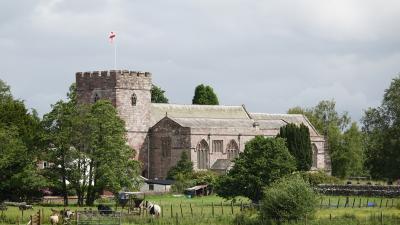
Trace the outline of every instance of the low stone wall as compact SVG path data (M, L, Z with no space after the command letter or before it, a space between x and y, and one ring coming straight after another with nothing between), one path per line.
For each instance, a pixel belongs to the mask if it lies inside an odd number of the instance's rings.
M374 197L372 196L387 197L400 197L400 186L396 185L389 186L375 185L330 185L322 184L315 187L316 191L320 193L325 195L342 196L369 196Z

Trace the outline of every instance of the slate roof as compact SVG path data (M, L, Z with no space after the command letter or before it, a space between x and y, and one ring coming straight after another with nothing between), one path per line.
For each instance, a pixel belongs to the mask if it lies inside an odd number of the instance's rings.
M249 119L249 117L243 106L225 106L215 105L187 105L173 104L151 103L151 121L150 125L152 126L155 124L167 115L168 117L183 118L202 118L225 119Z
M239 106L204 105L187 105L175 104L153 103L151 105L151 115L150 126L152 127L163 118L167 116L179 124L184 127L199 128L252 128L255 122L259 124L259 129L264 130L275 130L289 123L293 123L299 125L303 123L309 127L311 135L319 135L315 128L311 124L306 117L300 114L279 114L257 113L248 113L243 105Z
M211 166L211 170L228 170L228 169L232 164L232 162L228 159L217 159L217 161Z
M144 183L151 184L167 185L171 185L175 182L172 180L164 180L152 179L148 179L144 181L146 182Z

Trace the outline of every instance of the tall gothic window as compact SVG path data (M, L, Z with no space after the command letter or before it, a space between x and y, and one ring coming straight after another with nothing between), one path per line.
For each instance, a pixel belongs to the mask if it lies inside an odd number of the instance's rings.
M137 100L136 94L134 92L131 97L131 104L132 106L136 106Z
M227 155L229 160L232 160L236 158L239 154L239 149L237 144L235 140L231 140L227 146Z
M207 142L203 139L197 146L196 151L197 149L197 165L198 169L208 169L209 167L209 162L208 164L209 156L209 146Z
M312 144L312 167L317 168L318 156L318 149L316 145L314 144Z
M94 98L94 103L96 103L100 98L98 94L99 93L95 93Z
M163 158L167 158L171 157L171 138L169 137L162 137L161 140L161 150L162 156Z

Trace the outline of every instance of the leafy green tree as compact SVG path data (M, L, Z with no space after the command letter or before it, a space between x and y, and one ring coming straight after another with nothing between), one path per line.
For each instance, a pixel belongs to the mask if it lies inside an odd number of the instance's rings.
M169 101L167 97L165 95L165 91L163 90L159 87L155 85L152 85L151 92L151 102L154 103L168 103Z
M269 186L265 188L260 211L263 221L274 220L279 221L286 220L284 221L301 219L307 216L312 216L315 211L317 203L317 197L310 185L297 175L293 175L291 176L285 177L278 180Z
M306 171L310 170L312 163L312 150L310 137L309 128L303 124L299 126L292 123L287 125L280 128L280 132L277 137L280 137L286 139L286 143L290 153L296 158L297 166L297 170Z
M217 96L214 92L213 88L207 85L206 85L201 84L196 87L194 95L192 102L192 104L203 105L219 105L218 97Z
M46 183L44 178L36 168L36 161L38 157L41 144L39 140L41 133L39 125L40 121L35 111L28 112L23 101L13 99L9 86L0 80L0 181L0 201L7 199L20 201L39 195L39 189L45 187Z
M191 177L193 174L193 162L190 160L186 151L183 151L180 159L175 166L174 166L169 170L167 175L167 179L174 179L174 178L178 173Z
M346 112L339 114L336 110L336 102L332 100L329 101L325 100L320 102L319 102L317 106L310 108L295 107L288 110L288 114L302 114L306 116L319 133L324 134L327 138L327 142L332 164L332 175L344 178L350 175L361 175L361 171L358 165L362 165L364 161L363 153L360 154L360 149L362 149L362 144L360 141L360 137L361 133L355 125L354 123L349 127L351 119Z
M261 199L263 188L281 177L291 173L296 170L296 162L294 157L289 152L286 146L285 140L281 138L267 138L260 136L258 136L246 143L244 152L239 155L239 157L234 160L234 165L227 175L221 176L218 181L216 189L219 196L226 198L233 198L237 196L244 196L250 198L253 202L257 202Z
M82 206L85 195L87 205L93 205L94 201L104 189L116 193L123 188L131 189L136 188L139 169L139 165L137 161L133 160L134 152L126 143L124 122L118 117L116 110L109 101L100 100L91 105L77 104L74 86L71 86L70 93L68 93L69 99L67 102L59 101L53 107L52 111L44 116L43 125L46 131L46 141L48 145L47 151L47 155L53 164L52 170L57 172L62 181L63 193L65 200L65 204L68 204L67 197L68 189L66 183L69 182L78 195L78 204Z
M394 180L399 178L400 170L399 164L400 160L400 79L400 75L393 79L388 89L386 89L383 98L383 100L380 107L375 108L371 108L365 111L365 115L362 119L363 129L366 135L365 139L366 157L366 165L371 174L374 178L386 178L390 180Z

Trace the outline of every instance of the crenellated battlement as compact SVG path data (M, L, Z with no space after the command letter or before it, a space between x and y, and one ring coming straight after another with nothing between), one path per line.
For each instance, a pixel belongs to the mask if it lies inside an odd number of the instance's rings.
M109 70L107 71L98 71L78 72L76 73L77 91L83 90L106 89L122 88L125 89L138 89L151 90L151 73L147 72L134 71L124 70Z
M127 76L146 77L151 77L151 73L149 72L134 71L124 70L109 70L107 71L94 71L78 72L76 73L76 77L83 78L92 78L92 79L108 77L117 76Z

